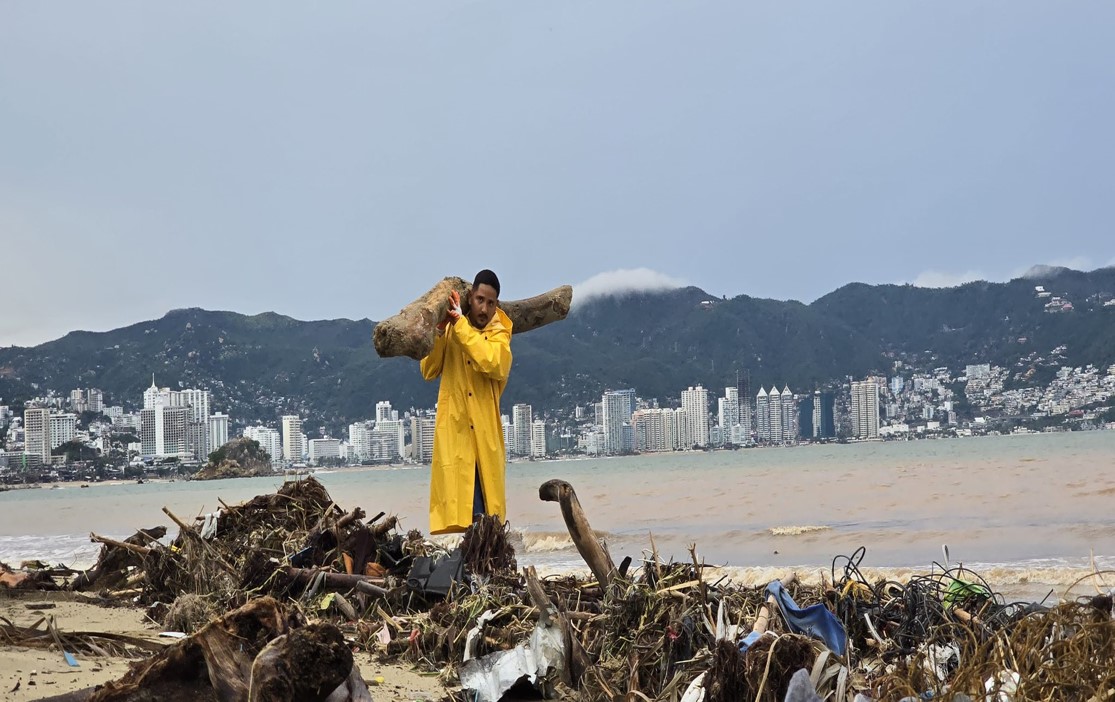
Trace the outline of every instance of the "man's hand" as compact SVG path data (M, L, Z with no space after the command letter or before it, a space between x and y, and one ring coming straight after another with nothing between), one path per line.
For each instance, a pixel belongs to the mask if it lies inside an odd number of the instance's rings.
M450 306L447 312L447 317L451 319L454 322L462 317L462 311L460 305L460 295L456 290L450 292L449 298Z
M449 300L450 305L441 321L436 327L438 334L443 334L448 324L457 320L462 316L462 311L460 305L460 298L459 293L455 291L450 291Z

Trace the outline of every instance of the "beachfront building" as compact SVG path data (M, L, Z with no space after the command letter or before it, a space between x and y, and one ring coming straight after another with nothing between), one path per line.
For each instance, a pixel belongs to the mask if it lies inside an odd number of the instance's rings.
M33 456L37 456L44 464L49 464L51 459L51 433L50 410L46 408L29 408L24 409L24 453Z
M783 441L789 443L796 441L798 434L797 428L795 423L797 419L797 405L794 397L788 386L785 386L781 394L782 424L783 431L782 436Z
M688 428L687 438L691 443L684 444L688 447L692 446L707 447L710 441L710 432L708 390L699 385L695 387L691 386L681 393L681 405L686 415Z
M783 418L782 396L775 385L768 394L769 402L769 418L768 422L769 430L769 441L772 443L781 443L783 440L784 427Z
M428 463L432 461L436 419L432 417L425 417L413 416L411 420L411 431L414 460L423 463Z
M670 451L683 447L679 442L678 421L679 416L684 417L684 411L664 408L637 410L632 417L632 423L634 438L635 450L641 452L655 452Z
M501 422L503 434L505 453L505 458L510 458L513 452L514 442L514 426L507 414L501 414Z
M281 417L282 435L282 456L284 460L293 463L302 462L304 455L304 447L302 429L302 419L297 415L285 415Z
M229 424L230 420L229 416L222 413L217 413L212 415L208 419L208 446L206 454L211 453L227 443L229 439Z
M243 432L243 436L258 442L263 450L267 452L274 463L277 464L282 456L282 444L280 432L272 428L261 426L246 427Z
M141 455L145 458L161 459L166 458L176 458L182 460L188 460L197 457L190 441L191 414L189 407L175 406L168 406L160 403L140 411L140 433Z
M616 454L635 449L625 439L626 435L625 428L630 426L633 411L631 400L634 391L617 391L608 391L603 394L602 401L603 414L604 452L608 454Z
M528 456L530 452L530 444L532 417L532 407L528 404L517 404L513 406L512 419L514 428L512 454L518 456Z
M540 419L537 419L532 422L531 429L531 447L530 454L532 458L540 458L546 456L546 429L544 421Z
M855 438L866 439L879 439L879 384L873 380L855 381L851 383L851 409L852 433Z
M322 465L324 461L333 460L337 460L341 458L341 449L342 443L340 439L326 438L309 440L308 453L309 462L314 465Z
M376 422L369 435L370 458L375 461L394 461L402 457L405 451L405 429L403 420L395 419L385 419Z
M770 418L770 398L762 386L756 397L756 411L755 415L757 432L757 437L760 442L769 441L771 437Z

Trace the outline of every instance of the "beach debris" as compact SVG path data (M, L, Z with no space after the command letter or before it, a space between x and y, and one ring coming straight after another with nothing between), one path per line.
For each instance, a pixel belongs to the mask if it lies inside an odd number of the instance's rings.
M444 318L449 302L450 291L459 293L464 314L468 313L468 294L472 285L460 277L447 277L395 315L377 323L373 332L374 347L380 357L406 356L418 360L424 358L432 348L436 325ZM512 321L514 334L520 334L563 319L568 315L572 300L572 286L565 285L531 298L511 301L500 301L499 306Z
M38 564L30 564L26 563L18 570L14 570L4 563L0 562L0 590L32 590L47 591L60 589L54 579L56 573L51 571L54 569L34 567ZM69 573L65 569L62 574Z
M208 624L196 633L167 646L150 658L135 666L121 679L107 683L88 698L89 702L122 702L138 699L142 691L142 699L295 700L371 700L365 684L353 678L353 655L337 626L327 622L308 623L297 609L285 607L269 596L255 599Z
M143 638L129 635L101 632L69 632L60 628L53 616L41 616L28 626L21 626L0 615L0 643L40 649L59 649L68 664L72 665L76 663L75 655L112 656L134 659L142 658L162 649L161 645Z
M22 628L0 619L0 642L41 646L80 655L147 655L128 685L153 699L168 691L171 666L209 670L205 650L231 656L216 677L234 693L248 695L255 658L276 639L269 655L288 662L306 652L329 663L319 679L303 681L276 669L268 680L276 695L315 695L334 684L325 700L363 700L368 691L354 666L347 668L337 640L388 661L407 661L447 682L446 702L496 698L526 685L545 695L582 700L807 700L811 694L837 702L930 698L994 700L1107 699L1115 683L1115 625L1109 586L1094 572L1097 595L1053 604L1007 602L973 570L957 565L937 566L904 582L866 580L859 568L866 550L835 558L830 576L818 585L803 585L793 573L764 587L748 587L717 577L692 546L687 561L663 561L654 546L616 567L606 546L597 539L571 485L553 480L540 487L540 497L560 504L564 521L592 575L538 575L533 567L519 568L506 523L492 516L473 523L454 552L414 530L400 535L397 520L380 513L369 520L359 506L346 511L311 477L237 505L223 504L211 538L203 538L204 517L188 521L166 511L180 532L167 546L148 529L123 542L105 539L97 568L78 574L56 566L50 579L80 578L106 602L147 605L149 616L184 637L171 644L57 632L61 643L55 643L46 618ZM249 643L229 652L233 634ZM202 688L179 688L184 697Z

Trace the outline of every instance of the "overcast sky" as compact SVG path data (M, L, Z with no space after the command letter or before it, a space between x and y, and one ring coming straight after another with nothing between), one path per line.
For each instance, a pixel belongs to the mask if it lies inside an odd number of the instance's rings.
M984 2L484 2L176 3L7 0L0 4L0 260L6 303L0 313L0 345L33 345L77 329L107 330L191 306L255 313L272 310L302 319L387 317L446 275L496 269L506 300L591 280L585 291L624 285L695 284L711 293L811 300L849 281L950 285L974 278L1005 280L1040 262L1090 269L1115 263L1115 2Z

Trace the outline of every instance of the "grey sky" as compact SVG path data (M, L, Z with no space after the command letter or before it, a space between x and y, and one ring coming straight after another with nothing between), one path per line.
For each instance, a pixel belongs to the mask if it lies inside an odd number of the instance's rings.
M972 276L1003 280L1038 262L1091 268L1115 263L1115 55L1113 3L985 2L930 3L550 2L247 3L43 2L10 0L0 5L0 250L7 302L0 316L0 345L39 343L77 328L102 330L160 316L170 308L193 306L253 313L272 310L304 319L344 317L382 319L448 274L468 275L487 265L501 274L504 298L520 297L620 269L638 269L634 281L668 279L699 285L711 293L811 300L849 281L951 284Z

